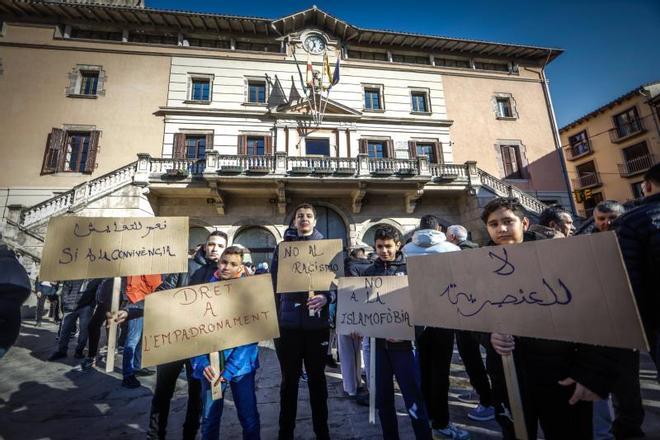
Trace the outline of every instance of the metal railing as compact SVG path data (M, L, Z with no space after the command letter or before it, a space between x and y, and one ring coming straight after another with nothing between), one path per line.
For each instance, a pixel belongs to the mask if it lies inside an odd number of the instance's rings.
M634 135L642 132L646 130L645 126L642 119L635 119L635 120L625 123L618 125L614 128L609 130L610 138L612 142L619 142L624 139Z
M648 155L636 157L627 161L622 164L618 164L619 173L622 177L626 177L644 172L651 168L655 163L655 158L653 154L648 154Z
M583 140L576 144L569 146L564 149L567 160L574 160L581 157L586 156L593 153L590 140Z
M582 189L586 188L600 185L602 183L598 172L594 172L586 174L577 177L577 178L573 179L573 184L574 188L578 189Z

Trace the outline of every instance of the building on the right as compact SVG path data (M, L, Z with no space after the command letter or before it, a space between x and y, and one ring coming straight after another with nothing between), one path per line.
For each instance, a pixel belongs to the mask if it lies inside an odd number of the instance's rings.
M642 197L641 188L643 174L660 159L660 80L637 87L560 129L562 152L567 168L572 192L579 215L590 217L594 208L602 200L611 199L623 202Z

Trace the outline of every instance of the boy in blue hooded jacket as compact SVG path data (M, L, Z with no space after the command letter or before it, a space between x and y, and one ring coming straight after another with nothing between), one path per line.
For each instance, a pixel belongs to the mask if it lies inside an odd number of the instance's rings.
M219 440L220 423L225 399L212 400L212 385L218 381L222 382L223 394L227 387L231 387L233 397L237 412L243 431L243 439L260 440L260 420L257 408L255 388L255 379L256 371L259 367L258 356L258 343L254 343L220 351L221 365L224 359L224 369L218 371L211 367L209 355L201 355L191 359L193 370L193 377L200 379L202 384L202 416L201 431L203 440ZM244 249L234 246L225 249L220 259L217 271L212 274L208 282L240 278L243 274L243 263Z

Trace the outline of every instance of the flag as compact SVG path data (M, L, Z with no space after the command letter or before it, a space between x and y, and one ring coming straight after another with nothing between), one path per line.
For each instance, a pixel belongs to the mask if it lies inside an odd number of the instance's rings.
M337 84L339 82L340 78L340 54L337 54L336 62L333 75L332 74L332 78L331 85L333 86Z
M327 76L328 85L329 83L328 88L333 84L331 84L332 78L332 73L330 67L329 60L327 52L324 54L323 61L323 66L325 73L326 78Z
M313 77L313 67L311 61L311 60L308 55L307 65L306 76L306 83L309 87L310 86L312 85Z

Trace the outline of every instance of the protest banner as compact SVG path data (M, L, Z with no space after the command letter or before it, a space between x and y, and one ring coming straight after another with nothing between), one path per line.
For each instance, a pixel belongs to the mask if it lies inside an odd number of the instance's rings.
M188 226L188 217L134 217L128 218L59 216L51 219L49 223L42 256L39 278L43 280L55 281L112 277L135 275L187 272Z
M344 276L344 266L342 240L338 239L328 240L288 241L279 243L277 282L277 293L313 291L325 291L329 290L335 278Z
M414 326L411 314L412 305L408 288L408 278L404 276L374 276L370 277L361 277L339 278L336 325L338 334L346 334L357 333L363 336L408 340L414 340Z
M150 294L145 297L144 324L142 346L142 367L151 366L278 337L279 330L271 278L269 274L255 276L198 285L194 285Z
M528 242L514 245L496 246L459 252L410 257L407 264L415 324L456 329L491 332L615 347L649 350L615 234L610 232L568 238Z

